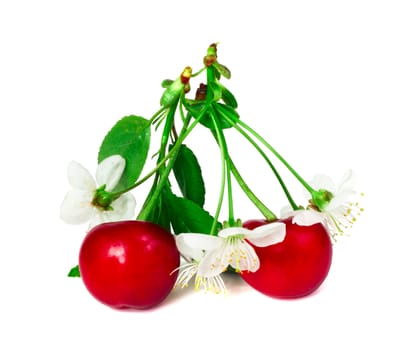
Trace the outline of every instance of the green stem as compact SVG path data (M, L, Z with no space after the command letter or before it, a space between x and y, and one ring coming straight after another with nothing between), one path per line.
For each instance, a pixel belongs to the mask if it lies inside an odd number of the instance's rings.
M218 220L224 197L225 187L225 181L227 182L228 202L228 221L231 226L235 224L233 205L231 175L227 144L222 129L217 118L218 118L211 104L213 96L209 90L207 90L206 101L209 106L209 113L213 123L216 134L216 138L218 142L220 149L222 165L221 187L219 199L211 231L211 234L215 234ZM207 68L207 89L211 88L212 83L216 82L215 69L212 65Z
M234 213L233 207L232 186L231 176L230 161L228 153L227 148L225 148L226 158L226 165L227 185L228 201L229 221L229 225L232 226L235 224ZM221 133L222 137L224 138L222 131ZM227 146L225 142L225 147Z
M205 67L202 68L197 72L191 75L191 77L195 77L202 73L202 72L206 70L207 67L203 66Z
M223 133L219 123L211 105L209 113L213 123L215 132L216 139L220 149L221 159L222 174L221 179L221 186L219 198L215 216L211 232L211 234L215 234L215 230L218 220L220 212L223 203L225 188L225 182L227 182L228 204L228 209L229 213L228 220L229 225L233 226L235 222L234 215L233 206L232 189L231 174L227 144Z
M221 173L221 183L218 201L216 209L214 214L214 218L210 233L211 235L215 235L216 233L217 224L221 209L223 201L225 189L225 164L223 160L222 164Z
M183 108L183 104L185 103L184 93L181 97L180 102L181 100L179 110L181 119L183 123L184 123L186 119Z
M265 153L253 139L241 128L235 124L234 125L235 129L239 131L253 146L263 158L273 172L278 181L288 200L293 210L299 209L298 208L298 207L290 193L280 174L279 173L276 168L270 160Z
M242 128L237 125L238 119L236 118L231 118L230 116L223 113L223 117L227 119L234 127L237 131L247 139L264 159L273 172L285 194L293 210L296 210L298 207L290 194L290 193L282 178L277 170L265 153L260 147Z
M156 122L156 118L160 117L163 113L167 107L162 107L149 119L149 123L148 125L154 124Z
M163 188L166 183L171 170L177 157L176 155L169 159L168 165L163 170L160 176L160 180L153 190L152 194L148 196L144 206L138 216L136 220L143 220L141 221L147 220L151 211L154 207L159 196Z
M119 192L117 192L113 194L115 198L117 198L121 195L134 189L145 182L146 181L152 176L158 173L158 172L169 159L174 156L174 155L178 150L173 147L160 162L158 162L155 168L151 170L151 171L138 181L134 184L126 189L123 190Z
M178 103L174 103L170 108L168 113L166 117L166 121L163 129L160 147L158 159L158 163L159 162L165 157L165 154L168 142L174 122L174 118Z
M160 174L160 179L154 189L153 193L150 196L150 194L137 218L139 220L145 220L148 218L151 211L154 207L159 196L164 186L167 182L169 174L172 169L177 157L178 152L182 144L185 139L199 122L204 115L207 111L207 106L205 106L200 114L190 126L188 126L190 121L191 117L187 117L183 125L183 127L178 138L176 142L173 146L171 150L164 159L168 159L168 164L162 171Z
M240 187L246 195L258 209L263 215L267 221L273 221L277 219L276 215L268 208L266 206L253 192L246 183L237 169L231 158L230 159L230 165L231 171Z
M253 135L267 148L283 163L286 167L298 180L311 194L316 192L293 168L267 141L254 130L246 124L240 120L239 119L235 121Z
M163 129L158 159L156 165L156 167L140 180L131 186L121 191L117 192L113 194L114 198L117 198L121 195L137 187L149 179L151 176L156 174L153 184L145 202L146 203L149 199L150 192L152 192L157 184L158 179L159 175L158 173L168 159L172 156L174 152L170 152L165 156L165 151L167 146L168 140L170 136L172 127L173 125L175 112L177 107L177 103L176 103L170 107L170 108L166 118L166 123ZM156 116L163 112L164 108L163 108L154 115ZM150 120L154 119L152 117Z
M143 205L141 211L142 212L147 204L150 200L157 186L160 176L163 172L163 167L165 163L161 161L165 158L166 150L171 133L174 123L174 118L178 103L179 99L176 100L169 108L166 116L165 117L165 124L163 128L162 134L156 167L155 177L152 185ZM158 168L157 164L162 164Z
M224 196L225 188L225 167L223 149L220 150L222 159L221 168L221 183L219 197L215 213L213 222L210 233L211 235L215 235L217 233L216 231L218 220L222 206ZM207 85L207 89L210 87L210 83L215 81L214 67L211 66L206 68ZM207 90L206 99L206 103L210 106L212 102L210 95ZM210 113L210 116L215 124L213 113Z
M214 69L216 69L212 66L210 66L206 68L207 78L207 88L210 88L211 84L212 83L216 82L215 72ZM211 103L211 94L208 94L208 90L207 89L206 101L207 103Z

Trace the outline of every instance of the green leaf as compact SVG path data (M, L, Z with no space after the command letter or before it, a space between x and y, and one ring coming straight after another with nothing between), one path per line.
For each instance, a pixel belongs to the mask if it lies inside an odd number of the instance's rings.
M192 103L186 103L185 106L188 112L193 118L197 119L201 114L205 105L205 102L198 102L193 101ZM210 128L212 123L207 111L202 117L201 116L200 123L208 128Z
M222 86L222 94L221 98L225 103L227 105L235 109L238 107L238 104L236 99L234 95L224 86Z
M175 81L170 79L166 79L162 81L161 85L163 88L167 88Z
M232 107L228 105L220 103L215 103L214 107L218 115L221 125L223 128L232 127L233 125L240 117L237 111ZM228 120L231 119L232 121Z
M78 267L78 265L74 267L72 267L67 276L70 277L80 277L79 265Z
M171 226L170 223L170 218L169 213L168 206L166 202L166 198L167 198L164 194L165 191L171 191L169 186L165 186L165 188L161 191L163 191L158 198L155 204L156 204L154 208L151 211L146 219L146 221L152 222L157 224L159 225L168 231L170 231Z
M205 189L204 180L201 172L201 168L197 159L192 150L185 145L181 145L172 170L181 191L184 197L194 202L201 207L203 207L205 200Z
M227 79L230 79L231 77L231 71L225 66L221 64L217 61L213 63L213 65L220 74Z
M211 101L216 102L221 99L222 95L222 86L216 82L210 82L207 87L207 102L209 97Z
M230 116L235 120L239 117L238 113L231 107L221 103L212 103L212 106L214 106L215 112L215 116L218 120L221 127L223 129L231 128L233 125L227 120L225 118L222 113L226 113ZM205 102L201 102L199 103L189 104L185 104L186 108L191 115L196 119L200 114L205 105ZM211 130L215 130L212 119L208 112L200 119L200 123Z
M213 225L214 219L209 213L192 201L188 199L175 196L174 194L169 193L165 193L166 201L169 212L172 227L175 234L184 233L204 233L209 234ZM221 224L217 222L217 225L220 229Z
M98 163L110 156L117 154L122 156L126 161L126 166L123 175L114 191L119 191L128 188L135 183L141 173L147 157L150 144L150 124L148 120L138 116L131 115L120 119L106 135L100 147L98 158Z

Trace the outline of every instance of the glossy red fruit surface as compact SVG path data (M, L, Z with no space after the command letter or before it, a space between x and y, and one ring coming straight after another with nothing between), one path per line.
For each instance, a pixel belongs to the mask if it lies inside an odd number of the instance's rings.
M255 289L269 296L280 298L297 298L305 296L313 292L323 283L329 272L332 259L332 243L328 233L324 227L320 223L309 226L302 226L292 223L291 218L279 221L286 223L286 235L284 240L280 243L266 247L259 247L253 246L260 260L260 268L255 272L243 272L241 275L244 280ZM244 223L244 227L251 229L266 224L265 220L252 220Z
M164 300L172 290L177 277L177 269L180 263L180 256L173 235L156 224L134 220L101 224L90 230L81 245L79 257L79 268L82 280L90 293L99 301L114 308L124 308L145 309L155 306Z

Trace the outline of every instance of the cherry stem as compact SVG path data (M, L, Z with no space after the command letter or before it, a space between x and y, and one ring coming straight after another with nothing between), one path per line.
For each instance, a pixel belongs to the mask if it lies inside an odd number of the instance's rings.
M235 222L233 206L232 187L230 166L228 149L226 141L220 124L217 116L211 104L213 103L212 99L213 94L209 94L207 90L206 101L210 106L209 113L213 123L216 135L217 142L218 142L221 154L222 166L222 183L219 200L217 208L216 215L214 219L212 228L211 233L214 234L218 220L224 196L225 184L225 177L227 182L228 204L228 222L231 227ZM217 81L215 74L215 69L212 65L207 68L207 87L209 90L213 83Z
M174 118L177 108L179 101L179 97L168 109L167 114L165 118L165 124L163 128L160 146L158 154L158 157L156 165L159 163L161 164L162 159L166 158L166 150L168 143L174 124ZM165 172L165 168L163 169L164 162L160 167L156 167L155 177L153 183L145 201L142 207L142 213L147 203L149 203L157 187L160 176Z
M159 109L149 120L149 125L154 124L157 120L158 119L162 116L163 112L169 107L163 107Z
M285 166L297 179L311 194L316 192L293 168L267 141L254 130L246 124L240 120L238 119L234 122L238 123L241 126L246 130L248 131L260 142L276 156Z
M237 125L237 118L233 119L226 114L223 114L223 117L227 119L241 135L245 137L253 146L257 150L267 163L273 172L285 194L293 210L299 209L292 197L288 189L279 173L273 164L258 144L251 138L249 134L244 131L241 127ZM272 215L276 217L271 211ZM259 208L261 212L263 211Z
M197 76L207 69L207 67L205 66L202 68L197 72L191 75L192 78Z
M172 148L168 153L166 157L163 158L162 163L166 158L168 161L167 165L160 174L160 179L157 184L148 196L146 200L142 209L137 218L139 220L146 220L152 210L156 204L158 198L163 188L167 182L169 174L172 169L177 157L178 152L182 144L185 139L200 121L207 111L208 106L204 106L204 107L200 114L190 126L188 126L190 121L191 117L186 118L184 122L183 126L178 138ZM163 163L160 167L156 166L156 172L165 164Z
M166 121L163 129L160 148L158 159L158 163L159 162L165 157L165 154L169 138L172 130L174 126L174 118L175 114L178 104L178 99L177 102L172 105L169 109L169 111L166 117Z
M258 152L264 159L270 168L273 172L279 183L289 202L293 210L299 209L298 208L298 207L290 193L285 183L276 168L270 160L265 153L255 141L241 128L235 124L234 123L234 127L251 143Z
M234 225L235 221L234 215L233 204L232 189L230 161L226 140L221 127L212 107L211 105L210 110L210 115L213 122L214 127L215 131L215 136L220 149L222 169L221 184L220 194L213 225L211 230L211 234L215 234L216 224L217 226L218 219L223 202L225 189L225 178L227 183L228 203L228 210L229 214L228 218L228 222L230 226Z
M216 233L216 229L218 220L223 202L224 195L225 189L225 180L226 176L225 174L226 170L225 167L225 160L224 151L222 147L223 146L220 146L221 158L221 182L219 196L217 206L215 211L214 218L210 233L211 235L215 235ZM214 118L212 114L210 114L212 119L215 125L215 123ZM218 143L220 142L219 140L219 136L218 131L216 137L218 139Z
M230 167L231 171L240 187L246 195L264 216L267 221L275 221L277 218L275 214L268 208L266 206L253 192L246 183L237 169L231 158L230 159Z

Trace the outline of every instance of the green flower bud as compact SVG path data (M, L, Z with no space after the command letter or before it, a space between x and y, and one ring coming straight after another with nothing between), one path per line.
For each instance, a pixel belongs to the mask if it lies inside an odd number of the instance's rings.
M312 194L312 198L311 202L318 210L323 211L327 206L333 198L333 194L330 192L324 189L319 189L321 190L316 191Z
M187 66L176 80L170 83L168 80L164 82L166 89L162 95L160 102L161 106L165 107L169 107L177 102L182 92L188 92L190 88L189 81L192 74L192 67Z
M92 202L93 205L103 210L112 210L112 208L111 204L115 199L110 192L105 191L106 185L104 185L97 189L96 189Z
M212 65L217 59L217 45L218 44L214 43L210 45L207 51L207 55L204 57L203 61L205 66L208 67Z

